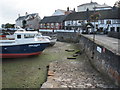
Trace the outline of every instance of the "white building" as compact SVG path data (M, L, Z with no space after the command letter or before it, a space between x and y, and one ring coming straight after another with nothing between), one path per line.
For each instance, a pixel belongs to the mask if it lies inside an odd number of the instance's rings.
M77 8L78 12L86 11L88 9L91 11L95 10L93 9L96 8L96 10L102 10L111 9L112 7L105 4L101 5L96 2L89 2L91 3L86 3L78 6Z
M25 16L19 16L16 20L16 26L24 27L23 26L23 21L26 21L25 28L38 29L39 29L39 23L41 19L39 15L37 14L39 13L27 14L27 12Z
M87 30L88 32L92 30L94 30L98 32L107 32L111 31L116 32L120 32L120 16L118 14L118 9L111 9L107 10L101 10L95 11L95 13L99 14L99 18L98 19L94 21L95 20L91 19L91 16L95 14L94 13L94 11L90 11L78 12L72 13L68 15L64 21L65 29L70 29L68 30L72 29L75 30L73 29L78 30ZM93 29L94 28L96 29Z
M59 9L55 10L55 11L52 16L65 15L67 15L71 13L75 12L75 8L72 10L69 9L69 7L67 7L67 10L63 10Z
M56 9L52 16L65 15L66 10L57 9L57 11Z

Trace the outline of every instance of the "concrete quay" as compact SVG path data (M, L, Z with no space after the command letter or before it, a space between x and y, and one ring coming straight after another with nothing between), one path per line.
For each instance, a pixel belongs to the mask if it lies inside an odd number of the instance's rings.
M85 37L91 40L92 42L93 40L94 38L95 44L96 43L103 46L109 50L117 55L120 55L120 39L118 39L106 36L107 35L95 35L95 40L94 37L94 35L82 35Z

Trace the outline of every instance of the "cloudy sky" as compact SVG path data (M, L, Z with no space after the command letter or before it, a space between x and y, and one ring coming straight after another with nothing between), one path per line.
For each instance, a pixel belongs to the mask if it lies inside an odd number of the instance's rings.
M77 11L77 6L81 4L88 3L92 1L90 0L0 0L0 27L2 23L3 24L10 23L15 23L15 21L18 17L18 14L22 15L21 16L25 15L25 12L28 12L28 14L31 13L39 13L39 15L42 19L45 16L49 16L53 14L56 9L61 9L66 10L69 5L70 9L76 8ZM96 3L102 4L106 3L108 5L113 6L114 4L117 0L91 0L94 2L98 2Z

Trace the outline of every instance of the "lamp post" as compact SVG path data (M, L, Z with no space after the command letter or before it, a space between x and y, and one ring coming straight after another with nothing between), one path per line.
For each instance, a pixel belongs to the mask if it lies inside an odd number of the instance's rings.
M93 34L93 46L92 57L90 58L94 59L94 57L95 51L94 53L95 45L95 21L96 19L94 15L93 21L94 21L94 25ZM94 9L94 13L95 15L95 7L96 9L95 5L93 9Z

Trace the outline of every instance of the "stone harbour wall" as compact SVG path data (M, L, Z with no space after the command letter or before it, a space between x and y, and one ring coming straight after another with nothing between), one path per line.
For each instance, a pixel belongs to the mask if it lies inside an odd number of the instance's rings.
M96 43L95 43L89 39L81 35L80 35L79 39L79 43L80 45L85 51L90 60L91 64L100 72L105 75L110 77L115 83L115 84L120 86L120 55L116 55L116 54L110 51L103 46Z
M112 37L120 39L120 32L109 32L108 35L110 37Z
M78 34L75 32L57 32L57 37L58 41L69 42L76 42L77 43L79 39L78 38Z

